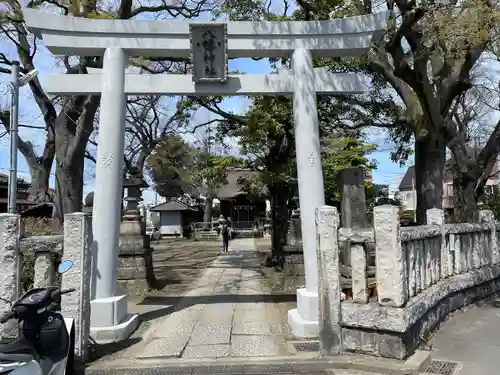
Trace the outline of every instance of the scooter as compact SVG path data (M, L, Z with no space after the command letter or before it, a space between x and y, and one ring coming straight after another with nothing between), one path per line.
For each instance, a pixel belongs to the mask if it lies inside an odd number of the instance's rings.
M0 375L63 375L71 373L73 365L74 347L74 323L72 318L63 318L60 312L61 295L75 291L75 289L62 290L58 287L53 286L45 288L34 288L25 293L22 297L12 304L10 310L0 317L0 323L3 324L15 318L19 323L19 339L10 343L0 344ZM61 262L58 271L61 275L72 268L73 264L69 259Z

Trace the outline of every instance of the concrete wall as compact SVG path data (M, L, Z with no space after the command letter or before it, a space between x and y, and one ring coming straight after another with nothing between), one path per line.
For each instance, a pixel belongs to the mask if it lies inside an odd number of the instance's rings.
M160 213L160 226L161 224L160 230L163 236L183 236L182 221L182 217L181 212L177 211L167 211Z

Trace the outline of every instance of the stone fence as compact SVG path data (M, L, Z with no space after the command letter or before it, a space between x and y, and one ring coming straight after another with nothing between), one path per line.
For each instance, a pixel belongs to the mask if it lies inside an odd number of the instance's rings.
M476 301L490 296L500 291L500 264L499 243L500 225L495 223L492 211L480 211L481 224L444 224L444 212L439 209L427 210L427 225L400 229L398 207L386 205L374 208L374 228L355 230L340 227L337 209L327 206L317 209L318 256L320 308L320 339L322 354L334 354L344 351L359 352L383 357L404 359L411 355L419 345L438 325L451 312ZM341 241L347 242L350 254L352 298L341 301L342 280L338 246ZM376 293L369 294L367 270L367 248L375 246L375 275Z
M91 219L89 215L84 213L73 213L65 216L64 235L56 236L38 236L21 238L22 230L20 216L11 214L0 214L0 273L1 277L0 290L0 297L12 301L17 300L23 291L21 283L23 268L23 257L34 256L34 267L33 271L34 287L45 287L51 285L60 285L62 289L75 288L75 292L63 296L61 306L63 315L74 319L75 329L73 333L75 337L75 361L82 363L87 359L89 344L90 320L90 288L91 256L90 248L92 241ZM15 336L17 322L11 321L8 325L0 325L0 340ZM72 260L74 267L66 273L59 279L57 273L57 264L61 258ZM9 309L8 304L0 302L0 315Z

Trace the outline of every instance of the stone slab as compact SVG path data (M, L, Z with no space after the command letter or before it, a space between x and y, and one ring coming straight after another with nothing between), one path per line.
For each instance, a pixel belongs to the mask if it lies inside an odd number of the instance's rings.
M143 351L138 354L139 358L169 357L180 357L185 347L189 340L189 336L177 336L179 337L158 338L154 339L148 343L145 347Z
M252 357L265 356L277 356L286 354L286 346L284 337L275 335L233 335L231 338L231 355L234 356Z
M189 343L195 346L203 345L224 344L230 344L231 328L231 317L230 319L219 321L217 319L209 320L200 320L196 326L191 336Z
M283 334L283 328L280 322L276 322L271 311L269 309L261 308L256 309L247 309L243 310L237 309L234 314L232 325L232 335L262 335Z
M199 287L192 289L183 296L188 297L197 297L207 295L211 295L213 294L214 286L210 285L206 285L206 286Z
M158 325L153 333L153 337L158 338L187 337L191 335L203 312L199 310L187 310L189 311L179 310L181 311L176 311L170 315Z
M145 371L152 374L211 374L220 373L223 367L224 373L241 374L241 367L250 365L252 370L259 369L264 373L272 369L273 373L280 374L314 374L329 370L346 369L373 372L390 375L400 375L417 374L427 367L430 357L430 352L424 352L425 356L416 363L410 359L406 361L399 361L355 354L340 355L332 357L318 358L317 354L311 353L289 356L261 357L237 357L215 358L152 358L139 360L135 359L120 359L90 364L85 371L86 375L137 375L144 375Z
M239 302L235 305L235 309L238 310L262 310L267 308L268 303L256 301L257 302Z
M214 295L215 294L224 295L233 294L237 294L239 290L239 286L238 283L234 282L230 282L223 285L216 285L213 290Z
M201 319L206 320L213 320L231 318L235 308L236 304L231 302L221 302L207 305L203 311Z
M217 358L228 357L230 353L230 344L217 344L213 345L204 345L198 346L188 345L182 354L182 358Z

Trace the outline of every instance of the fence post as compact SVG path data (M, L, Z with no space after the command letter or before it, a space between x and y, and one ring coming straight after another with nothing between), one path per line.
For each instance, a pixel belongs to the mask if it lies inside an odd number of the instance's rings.
M13 214L0 214L0 297L13 302L19 298L21 291L21 284L22 260L19 247L20 231L21 224L19 215ZM17 337L17 321L11 320L10 322L0 325L0 340L5 339L9 339ZM0 315L6 312L11 308L7 303L0 301Z
M50 251L40 251L34 250L34 275L33 286L39 288L44 288L48 286L54 285L56 271L53 256Z
M378 301L380 305L399 307L403 306L406 302L408 298L406 263L402 248L400 237L400 231L399 208L391 205L382 205L374 208L374 225L376 248L376 274Z
M499 246L497 240L496 226L495 219L493 211L489 210L481 210L479 213L480 223L488 224L491 229L490 236L490 243L491 249L487 249L491 252L491 264L496 264L500 261Z
M319 324L320 354L324 356L339 354L342 348L341 336L341 299L340 276L340 265L338 239L338 231L340 220L337 208L329 206L322 206L316 209L316 226L317 242L316 247L318 263L318 278L319 314L318 318Z
M427 224L432 225L436 225L440 226L442 236L440 254L440 279L444 279L453 274L453 259L446 244L446 235L444 226L445 222L445 215L444 210L436 208L426 210L426 216Z
M75 288L75 292L63 296L62 301L62 310L65 317L74 317L75 329L75 360L80 364L84 364L88 357L90 326L90 304L91 270L91 252L90 248L92 243L91 215L84 213L65 214L64 227L64 236L63 259L72 261L74 265L72 269L63 275L62 280L62 289Z

